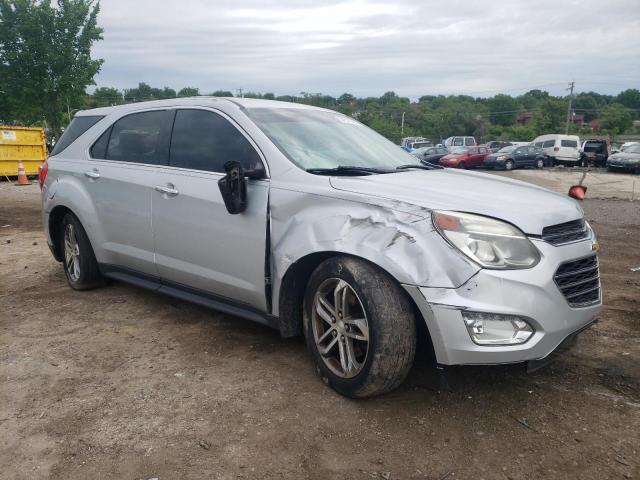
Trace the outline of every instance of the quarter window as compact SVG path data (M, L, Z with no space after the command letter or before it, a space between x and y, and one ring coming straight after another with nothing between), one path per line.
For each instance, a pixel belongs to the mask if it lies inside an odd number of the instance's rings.
M561 145L562 147L577 148L577 141L573 140L561 140Z
M543 146L542 144L543 148L550 148L555 146L555 140L546 140L548 141L544 141Z
M160 165L166 163L167 153L170 112L166 111L148 111L129 115L122 118L115 123L110 130L104 133L92 147L91 153L94 158L104 158L108 160ZM102 150L104 144L106 144L106 151Z
M76 116L67 127L64 132L55 145L50 155L54 156L62 152L78 138L99 121L105 117L103 116Z
M171 141L169 165L177 167L214 172L224 172L224 163L231 161L238 161L247 170L261 169L262 165L259 155L246 138L227 120L220 115L206 110L185 109L177 111Z

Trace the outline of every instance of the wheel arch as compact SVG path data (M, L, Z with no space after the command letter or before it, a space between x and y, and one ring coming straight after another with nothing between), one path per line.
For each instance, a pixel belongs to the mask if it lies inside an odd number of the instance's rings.
M347 257L366 263L385 274L396 283L412 307L418 335L418 342L425 340L433 352L432 342L426 321L414 298L403 288L401 282L390 272L386 269L364 257L338 251L323 251L308 254L289 266L282 280L279 291L279 296L277 304L279 308L279 317L278 322L281 334L284 338L303 335L303 300L310 276L317 267L327 259L340 256Z

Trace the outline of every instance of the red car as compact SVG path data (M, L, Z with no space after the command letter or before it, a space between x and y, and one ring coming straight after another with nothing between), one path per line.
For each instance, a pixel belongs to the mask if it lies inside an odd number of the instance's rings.
M472 146L470 147L454 147L451 153L441 158L439 164L446 167L465 169L480 166L482 166L485 157L492 153L490 149L484 146Z

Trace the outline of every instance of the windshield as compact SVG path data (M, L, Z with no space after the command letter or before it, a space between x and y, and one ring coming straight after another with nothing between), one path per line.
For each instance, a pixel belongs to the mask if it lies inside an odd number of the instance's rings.
M634 144L625 148L624 151L626 153L640 153L640 144Z
M418 159L369 128L349 117L338 113L317 110L294 108L251 108L246 110L247 114L289 160L303 169L329 169L341 166L351 166L382 169L394 169L399 166L409 164L420 164Z
M516 149L518 147L514 146L506 146L508 147L504 147L499 150L498 153L510 153Z

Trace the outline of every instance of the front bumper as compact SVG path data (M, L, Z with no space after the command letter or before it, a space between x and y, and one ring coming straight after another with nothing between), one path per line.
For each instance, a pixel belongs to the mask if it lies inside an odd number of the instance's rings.
M484 167L498 167L503 168L505 164L506 160L506 159L499 160L495 157L486 157L483 162Z
M532 240L543 256L541 262L532 269L500 271L483 269L457 289L404 286L417 304L428 327L438 364L445 365L480 364L499 364L525 362L543 359L549 356L564 340L593 323L601 310L601 300L595 304L578 308L571 308L554 282L554 274L561 263L593 254L593 239L557 247L540 240ZM524 316L536 331L525 343L518 345L483 346L473 342L465 325L462 314L465 309L470 311Z

